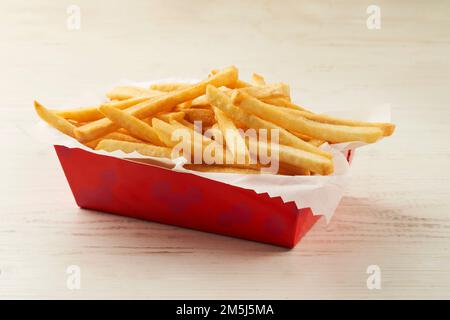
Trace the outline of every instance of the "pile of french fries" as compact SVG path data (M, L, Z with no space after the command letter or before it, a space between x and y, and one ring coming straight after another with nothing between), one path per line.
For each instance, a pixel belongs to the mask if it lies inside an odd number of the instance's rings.
M221 70L213 70L206 80L194 84L182 83L167 83L155 84L147 88L128 86L115 87L105 95L110 101L96 106L65 110L52 110L35 101L35 110L42 119L58 130L92 149L111 152L121 150L126 153L137 152L145 156L171 158L181 155L191 162L198 150L209 149L210 155L223 155L224 161L207 161L203 158L185 166L187 169L208 172L257 174L268 166L257 157L263 148L267 154L275 155L279 164L275 173L286 175L328 175L333 173L333 159L330 153L319 148L324 142L335 143L358 141L373 143L383 137L392 135L396 125L389 123L374 123L342 119L314 113L293 103L291 99L289 86L283 83L267 84L262 76L254 73L250 84L238 78L238 68L232 66ZM180 129L188 135L180 151ZM276 133L263 141L261 137L263 130ZM242 132L254 128L256 136L248 137ZM256 140L256 149L249 145Z

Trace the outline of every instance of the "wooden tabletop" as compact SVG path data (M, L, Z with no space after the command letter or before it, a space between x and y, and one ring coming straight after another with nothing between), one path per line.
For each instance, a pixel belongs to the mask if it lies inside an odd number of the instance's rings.
M450 298L450 90L450 7L447 1L377 1L381 14L381 29L368 29L367 20L373 11L366 11L372 1L206 1L76 1L78 7L68 7L68 2L6 0L0 4L1 136L2 140L0 210L0 298L336 298ZM352 183L330 224L320 220L294 250L288 250L268 245L80 209L76 205L51 145L39 141L25 129L38 121L32 109L33 98L51 106L71 102L75 108L80 98L123 79L139 81L169 77L202 78L212 69L233 64L238 66L244 79L255 71L264 75L268 81L286 81L299 98L297 102L311 108L358 107L390 103L397 130L392 138L359 150L354 160ZM379 276L381 287L370 290L368 268ZM80 270L80 288L72 279ZM76 12L80 9L80 30L76 24Z

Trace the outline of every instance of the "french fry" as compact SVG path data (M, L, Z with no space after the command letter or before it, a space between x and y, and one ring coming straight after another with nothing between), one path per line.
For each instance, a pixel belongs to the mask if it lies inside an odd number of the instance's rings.
M187 109L191 107L192 105L192 100L188 101L186 101L178 105L173 109L176 111L184 111L182 110Z
M56 129L65 134L75 138L74 131L77 127L72 124L68 121L50 110L46 108L38 102L34 101L35 110L40 118Z
M296 170L296 174L303 175L308 171L309 171L323 175L328 175L333 173L334 169L332 160L322 156L302 150L298 149L288 146L282 145L278 145L278 155L280 163L284 163L292 169L290 170ZM263 147L272 152L271 143L266 144L260 141L258 144L259 148Z
M202 154L202 147L206 144L204 139L200 138L192 133L188 128L170 124L156 118L153 118L152 121L153 127L156 131L159 137L167 146L172 147L174 152L177 151L175 147L179 147L180 142L181 144L183 153L182 156L191 161L196 153Z
M218 126L224 138L227 149L230 153L234 163L249 163L249 151L246 144L245 140L239 133L237 128L228 116L219 108L215 107L214 109L214 113L217 120Z
M177 111L179 112L173 112L157 114L156 116L157 118L167 122L173 121L171 120L179 121L183 120L185 116L185 112L181 111Z
M189 170L202 172L209 173L223 173L244 174L260 174L260 171L255 169L241 168L231 166L221 165L210 165L204 166L206 165L192 164L187 164L183 167Z
M206 95L202 95L192 100L191 105L193 107L206 107L210 106L208 101L206 97Z
M279 84L274 84L259 86L256 87L251 85L244 87L239 88L233 91L228 89L221 89L230 96L235 91L241 92L249 95L258 99L269 99L282 98L287 101L288 96L289 98L289 86L283 83L277 83ZM192 108L197 106L202 107L206 107L210 105L205 94L192 101Z
M285 112L279 108L265 103L242 93L237 92L237 98L232 101L244 110L285 128L286 129L300 132L314 138L328 141L334 143L356 141L361 141L369 143L373 143L381 137L383 133L381 129L376 127L359 127L328 124L309 120L301 116L293 115L287 117Z
M153 144L161 146L162 144L153 128L143 121L136 118L128 114L123 111L110 106L103 105L99 109L106 117L115 123L119 126L126 129L132 135L142 140L147 141Z
M159 84L154 84L150 86L150 89L153 90L167 92L175 91L180 89L184 89L190 86L192 84L184 83L157 83Z
M215 88L208 85L207 92L207 96L211 104L223 111L234 120L244 124L248 128L272 130L278 130L280 143L323 156L331 158L331 154L316 147L304 141L281 127L260 118L252 114L250 114L235 106L229 97Z
M280 163L279 165L279 169L277 174L282 175L288 175L297 176L295 175L310 176L311 174L312 173L308 170L300 168L284 163Z
M228 67L215 75L203 81L184 89L182 89L159 96L153 97L148 100L128 108L125 112L140 119L146 118L158 113L165 111L169 111L177 105L186 101L192 100L205 93L207 85L212 85L217 87L224 86L234 83L237 79L238 75L238 70L234 67ZM83 126L76 128L75 135L80 141L84 142L93 140L117 129L117 125L112 122L108 119L100 119Z
M184 119L179 121L179 122L183 125L193 130L195 129L195 128L194 124Z
M137 87L135 86L118 86L106 93L107 97L112 100L123 100L132 98L137 97L148 96L148 97L160 95L163 92L159 91L153 90Z
M171 125L176 127L182 129L188 130L190 134L195 140L195 138L199 139L196 141L203 141L201 142L205 145L207 145L213 142L214 141L210 138L206 137L201 133L195 130L195 126L191 127L184 124L175 120L168 121Z
M267 98L259 99L262 101L268 104L279 106L296 110L300 110L305 112L309 112L312 113L312 112L302 107L292 103L287 99L282 97L277 97L279 98Z
M255 86L262 86L266 85L266 83L264 77L256 73L253 73L252 78L252 84Z
M99 105L94 107L88 107L76 109L58 110L54 110L55 113L61 117L79 122L87 122L94 121L105 117L98 109ZM119 101L112 101L107 103L101 104L114 107L118 109L122 110L139 103L145 101L149 99L149 97L137 97Z
M290 96L290 90L288 85L283 83L276 84L272 84L261 86L256 87L254 86L237 89L238 92L251 96L258 99L264 99L281 97L285 98Z
M249 87L253 86L251 84L244 81L240 79L237 79L235 82L230 84L226 85L225 86L231 89L235 89L240 88ZM210 74L209 76L211 77L217 74L220 70L216 70L211 70Z
M210 126L214 124L215 122L214 113L212 110L206 109L191 108L189 109L184 110L186 119L191 122L197 121L201 121L203 126Z
M101 138L85 143L85 145L93 149L95 149L98 144L100 141L105 139L110 140L114 140L131 142L142 143L146 143L143 141L135 138L127 134L120 132L114 132L108 134Z
M391 136L395 129L395 125L391 123L381 123L360 121L345 119L337 118L326 115L316 114L311 113L302 111L289 109L285 109L284 112L289 116L291 115L303 117L307 119L323 123L338 125L343 125L353 127L373 127L380 128L383 132L383 136Z
M147 156L167 158L171 158L171 149L169 148L157 146L152 145L143 143L138 143L123 141L105 139L100 141L96 147L96 150L102 150L106 151L111 152L118 150L120 150L126 153L130 153L135 151L143 155Z
M308 143L314 146L318 147L322 145L324 142L325 144L325 141L317 139L312 139L308 141Z
M177 128L174 126L166 122L156 118L152 118L152 126L154 129L159 138L166 146L170 147L174 147L180 142L177 140L173 140L172 137L174 132Z

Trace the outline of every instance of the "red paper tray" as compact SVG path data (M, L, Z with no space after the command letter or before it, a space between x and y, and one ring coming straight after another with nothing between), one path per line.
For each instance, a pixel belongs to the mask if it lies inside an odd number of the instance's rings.
M118 214L131 217L189 228L293 248L321 216L314 216L309 208L298 210L294 202L284 203L280 197L272 198L267 194L258 194L253 191L215 181L188 173L177 172L151 165L96 154L77 148L70 148L62 146L55 146L56 152L76 201L79 207Z

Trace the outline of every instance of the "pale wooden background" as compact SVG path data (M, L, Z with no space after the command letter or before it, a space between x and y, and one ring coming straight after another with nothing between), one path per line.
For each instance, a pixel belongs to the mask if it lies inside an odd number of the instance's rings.
M367 30L366 9L373 1L201 1L25 1L7 0L0 3L1 158L0 229L0 298L450 298L450 217L449 190L450 153L448 145L450 136L450 5L448 1L377 1L382 13L382 30ZM299 102L310 107L348 106L355 107L390 102L398 130L393 138L361 150L355 159L353 183L331 223L320 221L299 245L292 251L256 243L77 209L52 147L38 142L22 128L38 121L32 110L32 99L38 98L45 102L77 101L80 95L121 79L144 80L174 76L202 78L211 68L236 64L247 78L253 71L261 72L270 81L287 81L300 98ZM82 273L82 290L71 291L66 288L66 266L80 265ZM382 290L368 290L366 286L366 267L373 264L380 266L382 273ZM67 6L73 3L81 7L81 31L70 31L66 29Z

